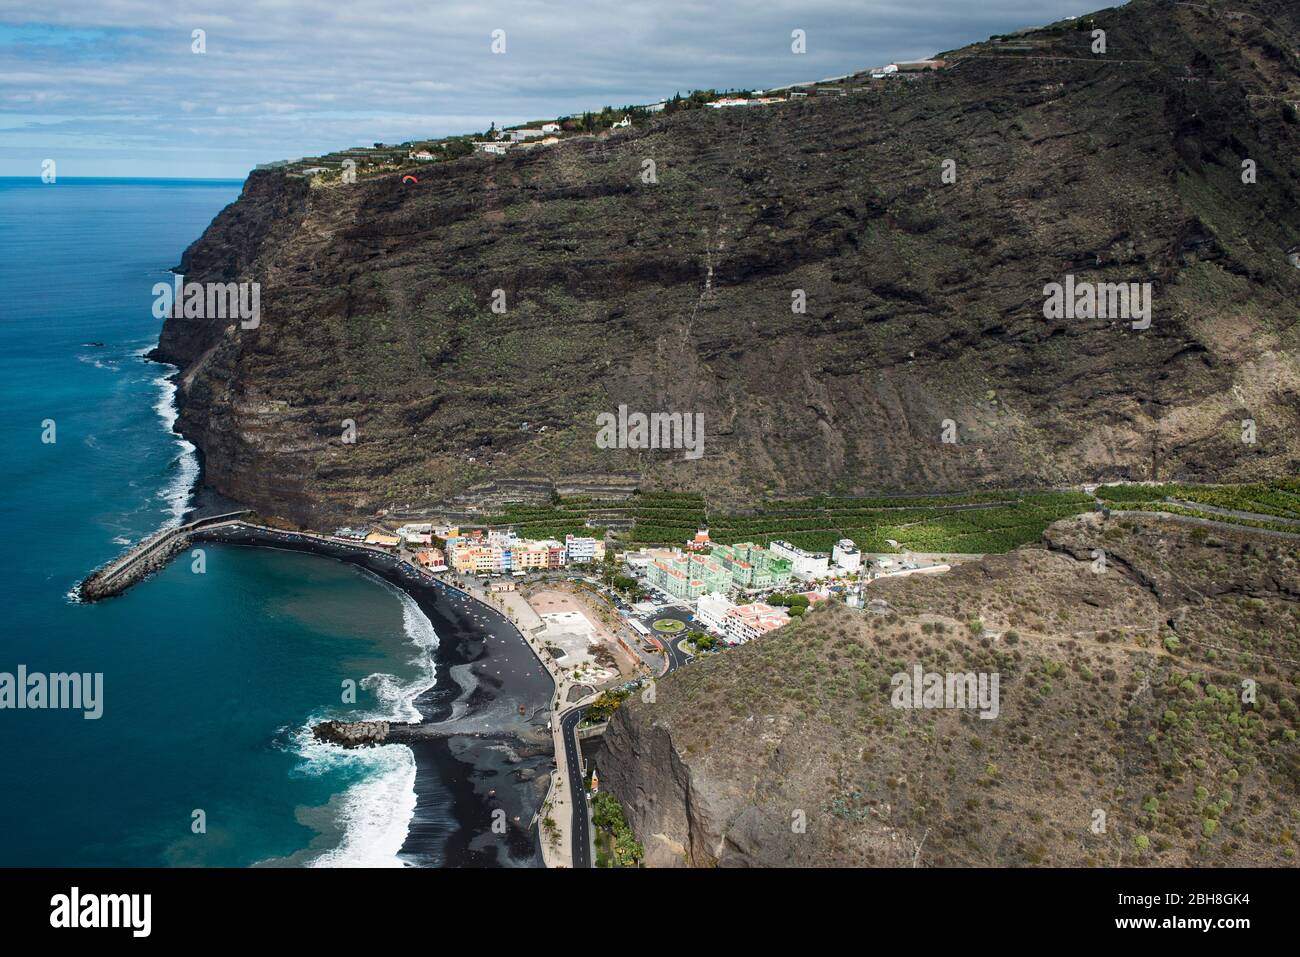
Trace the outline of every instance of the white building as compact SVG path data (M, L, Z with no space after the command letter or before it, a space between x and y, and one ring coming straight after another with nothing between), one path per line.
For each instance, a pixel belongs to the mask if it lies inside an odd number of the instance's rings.
M473 144L476 152L498 155L505 155L508 148L508 144L485 141L475 141Z
M781 97L768 97L752 96L747 98L739 97L725 97L707 103L707 107L718 108L764 105L783 102Z
M696 613L696 618L706 629L719 635L726 635L726 626L725 622L727 613L737 606L724 595L718 592L711 592L700 596L697 602Z
M542 125L541 130L544 134L555 134L560 132L561 128L558 123L548 123Z
M632 124L630 117L625 115L622 119L612 124L611 129L616 129L630 127Z
M520 142L532 139L541 138L544 134L543 129L531 128L523 128L507 131L507 135L512 142Z
M845 574L857 574L861 568L861 554L851 539L841 539L834 547L832 551L832 559L835 565L842 569Z
M655 113L662 112L666 106L666 101L661 101L657 103L648 105L645 108L648 113Z
M810 552L784 541L772 541L768 549L779 557L789 559L792 564L792 572L794 576L803 580L810 580L827 576L829 572L829 557L824 553L816 553Z
M652 559L647 548L636 552L629 552L624 555L623 561L634 577L643 578L647 573L649 565Z
M724 620L726 641L733 644L741 644L781 627L789 622L788 612L783 608L776 608L760 602L746 605L739 605L728 611Z
M565 538L566 558L569 563L586 563L604 559L604 542L591 537L580 537L566 534Z

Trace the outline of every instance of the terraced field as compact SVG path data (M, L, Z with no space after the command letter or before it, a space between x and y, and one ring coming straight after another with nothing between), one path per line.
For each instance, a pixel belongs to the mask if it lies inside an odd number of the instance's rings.
M826 551L846 537L866 552L922 551L927 552L1001 553L1038 540L1047 526L1062 518L1104 506L1117 511L1149 511L1184 515L1255 528L1300 533L1300 478L1287 478L1244 485L1128 484L1102 486L1092 494L1081 491L986 491L955 495L911 497L814 498L769 502L744 513L710 509L702 496L688 493L646 492L625 501L600 501L587 496L563 498L549 506L512 506L486 520L489 525L514 524L524 536L563 538L564 534L602 534L609 527L623 546L680 545L692 539L699 528L707 527L714 543L750 541L766 544L779 538L808 549Z

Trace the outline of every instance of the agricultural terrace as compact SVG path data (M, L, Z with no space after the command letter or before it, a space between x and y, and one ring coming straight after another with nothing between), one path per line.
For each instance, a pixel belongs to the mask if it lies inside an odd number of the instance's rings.
M1046 527L1059 519L1101 507L1192 516L1232 524L1300 534L1300 478L1288 478L1241 485L1121 484L1101 486L1092 494L1080 490L990 491L928 496L819 497L763 503L750 511L738 512L709 508L703 496L695 493L641 492L624 501L605 501L585 496L564 498L545 506L509 506L487 519L487 524L516 526L525 537L562 539L565 534L586 535L611 530L621 547L682 544L692 539L699 528L707 527L714 544L753 541L765 545L778 538L810 550L829 551L836 541L849 538L864 552L918 551L922 552L1001 553L1038 540Z

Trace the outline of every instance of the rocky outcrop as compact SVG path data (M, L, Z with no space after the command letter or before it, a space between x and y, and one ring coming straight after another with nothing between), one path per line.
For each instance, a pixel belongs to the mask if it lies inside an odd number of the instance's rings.
M394 727L387 721L349 721L329 720L313 726L312 733L316 740L351 748L391 743L390 734Z

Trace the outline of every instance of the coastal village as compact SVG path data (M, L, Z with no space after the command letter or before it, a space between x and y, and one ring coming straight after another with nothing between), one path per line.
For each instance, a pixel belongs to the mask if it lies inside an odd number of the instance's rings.
M381 550L504 614L531 646L556 683L548 725L557 758L538 820L543 856L549 867L635 866L642 852L623 821L621 809L600 792L598 758L590 758L585 742L600 735L618 705L635 693L652 694L655 680L701 656L721 653L787 626L818 602L837 601L866 609L865 583L876 578L947 571L949 562L909 553L865 556L851 538L838 539L828 553L806 549L787 541L714 543L706 526L678 545L625 547L604 528L596 535L564 534L563 538L524 538L514 526L464 527L446 522L407 522L336 528L329 538L341 544ZM589 808L592 828L582 824Z
M646 104L611 107L503 128L494 125L482 133L436 139L411 140L395 144L377 142L369 147L358 147L321 155L268 164L258 168L283 170L289 176L307 178L314 187L327 187L349 182L354 176L370 176L409 170L417 183L422 168L471 155L489 158L554 146L566 140L602 138L631 130L659 116L687 110L774 107L818 96L845 96L888 84L916 80L947 65L941 58L896 62L848 75L794 84L780 88L731 91L696 91Z
M814 603L834 599L855 607L865 604L864 585L874 578L945 572L951 564L922 557L879 555L864 560L853 539L839 539L829 553L812 551L778 539L765 547L753 543L713 544L705 527L680 546L614 550L602 538L566 534L563 540L521 538L514 528L468 528L430 523L407 523L396 528L342 527L332 534L339 541L389 550L433 574L454 576L462 584L473 576L485 594L500 595L554 574L593 586L617 611L630 635L649 653L661 649L658 633L678 631L655 617L674 609L693 630L690 653L741 644L784 626Z

